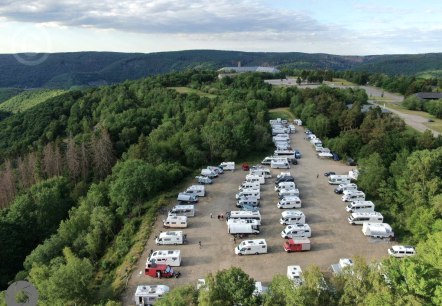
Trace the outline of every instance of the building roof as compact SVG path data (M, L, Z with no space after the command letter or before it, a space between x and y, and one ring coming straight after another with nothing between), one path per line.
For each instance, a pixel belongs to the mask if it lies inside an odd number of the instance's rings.
M251 67L224 67L218 70L220 72L228 72L233 71L237 73L252 72L260 72L277 73L280 71L279 70L273 67L253 66L249 66Z
M420 99L425 100L433 100L442 99L442 93L438 92L419 92L414 95Z

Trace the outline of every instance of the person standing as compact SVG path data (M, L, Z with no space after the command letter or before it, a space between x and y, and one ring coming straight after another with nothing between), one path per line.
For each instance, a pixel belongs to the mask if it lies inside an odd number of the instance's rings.
M202 246L202 244L200 240L199 242L198 245L199 243L199 248L203 247Z

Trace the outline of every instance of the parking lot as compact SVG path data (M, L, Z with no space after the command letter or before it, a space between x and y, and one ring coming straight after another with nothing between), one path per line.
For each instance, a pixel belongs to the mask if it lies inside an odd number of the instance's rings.
M357 255L362 256L369 260L377 259L387 256L387 250L391 243L386 241L371 240L363 235L360 226L349 225L347 220L348 214L345 210L345 205L340 196L333 192L334 186L328 184L327 179L323 174L327 171L333 171L339 174L345 174L353 168L340 162L318 159L312 145L306 140L303 127L297 127L297 132L291 135L292 147L303 153L298 165L292 165L290 170L300 191L303 211L312 230L311 251L304 252L286 253L282 246L285 240L281 238L280 233L284 227L278 223L282 211L275 206L278 200L277 194L274 190L274 180L281 171L272 169L273 178L266 180L266 184L261 185L261 209L262 221L261 232L256 238L265 238L268 245L268 254L259 255L239 256L234 254L234 248L241 240L233 241L233 237L227 233L226 221L218 220L217 215L233 210L238 210L235 205L235 195L247 172L241 170L238 164L234 172L228 171L216 178L213 185L206 185L207 196L200 199L199 203L195 205L196 215L188 219L188 228L182 230L187 234L188 244L173 246L155 246L154 237L150 237L142 257L138 259L137 267L129 281L124 304L133 305L133 296L137 286L141 284L164 284L173 287L186 284L196 284L198 278L203 278L208 274L233 266L238 266L256 280L268 285L275 274L286 274L287 265L299 265L304 269L310 265L317 265L324 271L328 270L331 264L337 263L340 258L351 258ZM146 259L151 249L181 249L182 266L175 268L182 274L179 279L158 279L143 275ZM166 216L158 216L155 233L163 232L162 220ZM202 246L197 245L200 240ZM252 239L256 236L248 236Z

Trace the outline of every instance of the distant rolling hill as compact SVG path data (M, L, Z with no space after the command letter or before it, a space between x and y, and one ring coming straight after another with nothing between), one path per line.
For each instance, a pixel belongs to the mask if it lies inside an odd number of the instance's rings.
M362 70L370 72L382 72L388 74L405 74L409 75L422 74L426 76L432 76L431 71L437 71L442 69L442 53L411 55L348 56L344 56L325 54L313 54L293 52L286 53L266 52L249 52L206 50L190 50L186 51L151 53L146 54L140 53L91 52L58 53L50 54L46 60L37 65L25 65L21 63L12 55L0 55L0 87L37 88L43 87L68 89L74 86L92 86L110 84L157 74L192 68L205 68L216 69L225 66L236 66L240 61L243 66L254 66L258 65L305 69Z

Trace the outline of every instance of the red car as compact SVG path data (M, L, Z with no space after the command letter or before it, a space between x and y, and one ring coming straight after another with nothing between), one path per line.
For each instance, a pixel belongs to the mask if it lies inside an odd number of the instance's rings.
M250 168L248 164L247 163L243 163L242 166L242 170L245 171L249 171Z
M148 275L152 277L161 278L170 278L174 277L177 278L180 276L180 272L177 272L173 270L173 268L168 265L157 264L153 263L148 263L145 269L145 275Z

